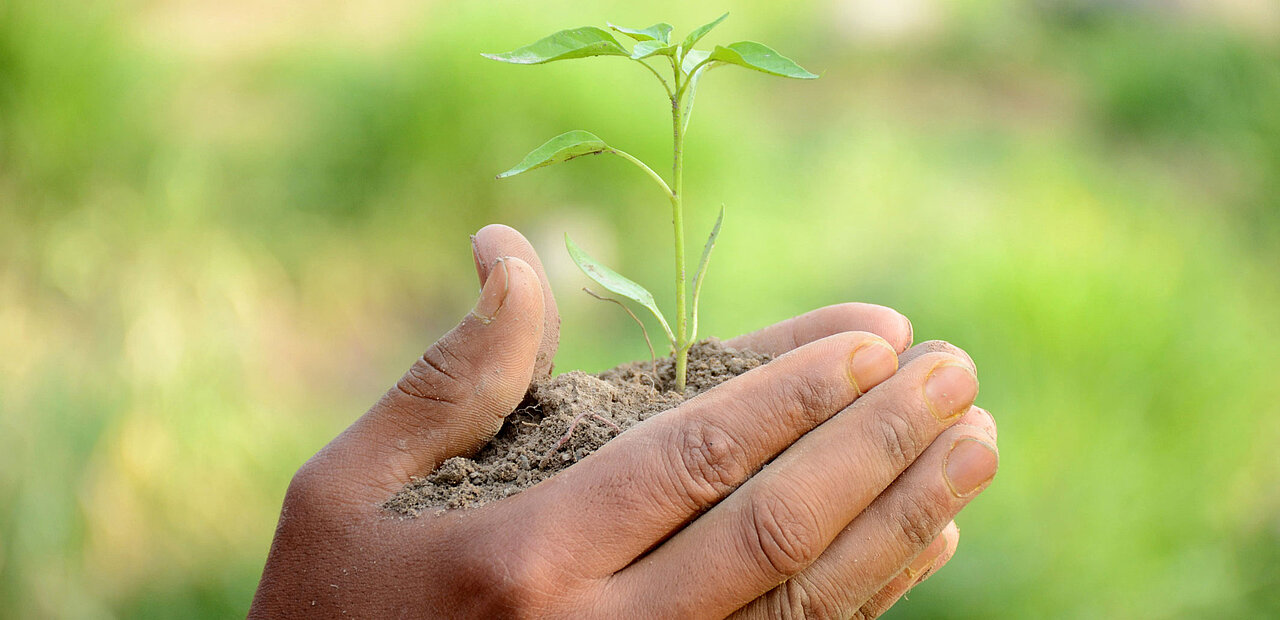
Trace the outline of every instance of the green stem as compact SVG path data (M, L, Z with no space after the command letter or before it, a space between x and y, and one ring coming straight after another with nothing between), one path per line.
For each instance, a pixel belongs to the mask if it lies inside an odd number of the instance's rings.
M684 131L682 98L674 95L671 100L672 106L673 136L673 169L671 198L675 244L677 323L675 348L676 364L676 391L683 392L686 385L687 355L689 349L686 293L687 287L682 200L682 178ZM676 91L683 93L683 88Z
M636 61L650 71L655 76L665 89L669 97L674 95L670 86L664 78L651 66L643 60L637 59Z
M662 177L637 158L623 151L610 149L608 152L612 153L621 157L632 163L647 173L648 176L657 183L668 197L672 196L673 192Z

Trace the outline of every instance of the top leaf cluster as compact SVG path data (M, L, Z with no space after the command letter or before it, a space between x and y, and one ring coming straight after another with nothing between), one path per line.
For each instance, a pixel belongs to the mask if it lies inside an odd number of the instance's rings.
M631 28L609 24L610 28L637 41L630 52L606 30L592 26L563 30L533 43L507 53L483 55L492 59L515 64L540 64L554 61L599 56L622 56L638 60L660 55L675 58L680 61L685 72L690 75L695 74L700 66L721 63L735 65L778 76L801 79L811 79L819 77L764 44L751 41L742 41L723 46L718 45L711 51L696 50L692 47L717 25L727 17L727 13L716 20L693 30L681 42L673 43L670 38L673 28L669 23L658 23L643 29Z

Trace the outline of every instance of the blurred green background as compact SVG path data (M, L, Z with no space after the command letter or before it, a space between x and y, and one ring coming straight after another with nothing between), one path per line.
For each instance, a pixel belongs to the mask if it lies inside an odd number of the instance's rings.
M993 487L958 519L964 534L958 558L895 610L892 617L1274 617L1280 613L1280 375L1280 6L1268 0L1212 2L849 0L692 6L677 1L597 3L224 0L6 0L0 4L0 608L13 617L224 617L247 610L291 472L377 398L425 347L468 311L476 291L467 235L490 221L523 229L546 259L565 319L558 368L600 369L647 354L627 317L576 292L584 282L559 245L563 231L670 302L669 213L645 179L620 161L596 158L498 183L491 178L548 136L585 128L663 169L670 137L665 101L650 77L622 59L605 58L528 68L483 61L478 52L507 50L565 26L673 22L680 32L732 10L708 42L762 39L824 76L816 82L791 82L736 69L713 72L703 83L688 142L689 238L698 246L722 201L729 211L704 296L703 334L732 335L826 304L859 299L896 307L913 319L918 340L942 337L968 349L981 367L983 404L1000 420L1003 468Z

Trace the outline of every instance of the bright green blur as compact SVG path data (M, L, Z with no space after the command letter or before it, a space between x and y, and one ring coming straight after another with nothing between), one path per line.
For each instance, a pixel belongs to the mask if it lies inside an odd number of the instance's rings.
M8 0L0 3L0 608L6 617L223 617L245 613L264 558L292 470L357 416L472 305L477 289L467 235L495 220L526 231L545 258L566 319L558 368L599 369L649 354L633 322L616 308L590 300L560 241L566 232L671 306L669 219L648 183L617 158L593 158L548 174L495 182L493 175L546 136L582 127L645 161L664 161L672 139L661 92L619 57L516 69L482 59L571 24L702 23L729 9L719 40L764 39L823 77L808 84L719 70L702 83L688 141L686 216L691 238L702 238L723 202L729 212L702 296L700 334L733 335L824 304L858 299L897 307L913 319L917 340L947 338L973 353L984 385L979 400L1000 422L1002 469L992 488L961 515L962 547L951 565L912 595L893 617L1265 617L1280 614L1280 362L1280 15L1264 0L1182 14L1090 8L1100 2L746 2L696 9L684 3L490 3L163 1Z

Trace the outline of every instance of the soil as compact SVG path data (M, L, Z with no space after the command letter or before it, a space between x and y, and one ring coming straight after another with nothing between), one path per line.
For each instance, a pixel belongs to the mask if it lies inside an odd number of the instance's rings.
M686 391L682 394L674 391L674 360L670 358L630 363L593 375L576 370L534 382L522 404L506 420L496 436L471 458L459 457L448 459L427 477L416 477L382 506L389 512L406 518L446 510L471 508L514 495L582 460L620 433L721 383L770 361L769 355L730 348L713 338L698 342L689 350Z

